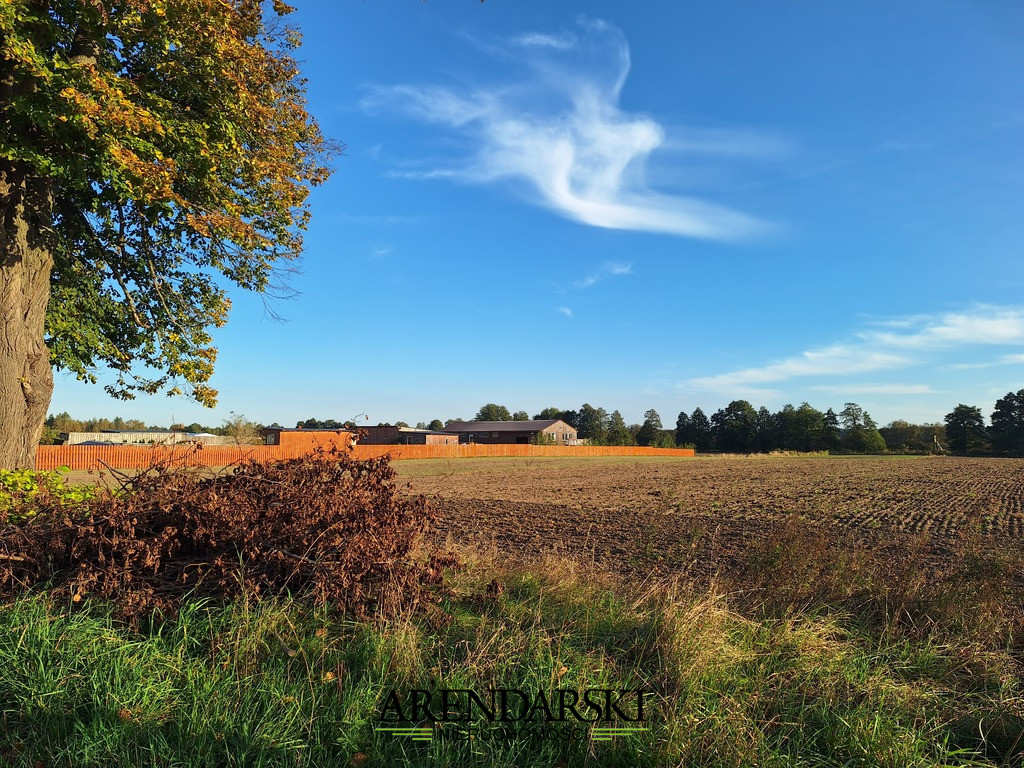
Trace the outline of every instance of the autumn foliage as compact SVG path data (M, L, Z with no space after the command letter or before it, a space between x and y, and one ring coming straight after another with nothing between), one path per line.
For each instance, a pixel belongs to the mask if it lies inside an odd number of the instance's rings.
M24 523L0 528L0 590L9 594L48 582L54 593L76 603L95 597L113 600L124 618L134 621L156 609L171 614L186 593L225 599L289 594L316 603L330 602L357 616L377 611L389 612L428 598L430 585L440 583L444 567L457 564L453 555L420 553L419 544L435 515L422 497L398 494L387 457L359 462L338 451L320 451L304 458L268 463L251 462L237 467L232 473L210 478L160 465L134 479L127 488L80 505L76 513L56 506Z
M306 109L305 85L294 57L300 36L287 22L290 6L253 0L5 0L0 3L0 320L16 343L0 351L0 466L29 466L52 389L51 365L95 383L97 368L108 367L117 375L105 388L115 397L130 398L139 393L187 394L202 404L214 405L217 393L209 384L217 352L210 330L224 324L229 310L228 284L263 293L283 287L291 262L301 254L309 188L326 180L331 147Z

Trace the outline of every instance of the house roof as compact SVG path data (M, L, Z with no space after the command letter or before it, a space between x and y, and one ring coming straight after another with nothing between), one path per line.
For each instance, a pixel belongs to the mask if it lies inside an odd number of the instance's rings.
M182 431L176 431L164 429L123 430L111 429L103 429L99 430L92 430L92 432L115 434L148 434L152 433L171 434L178 434L185 433Z
M444 431L460 433L471 432L540 432L558 423L565 423L558 419L549 419L547 420L500 421L484 421L452 422L444 427Z

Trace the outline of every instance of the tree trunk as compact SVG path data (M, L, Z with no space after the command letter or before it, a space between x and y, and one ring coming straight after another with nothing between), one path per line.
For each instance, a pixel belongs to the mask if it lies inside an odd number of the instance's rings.
M52 193L48 181L24 173L13 163L0 161L0 469L34 468L38 443L53 389L53 375L44 336L45 315L50 293L50 278L53 265L52 244Z

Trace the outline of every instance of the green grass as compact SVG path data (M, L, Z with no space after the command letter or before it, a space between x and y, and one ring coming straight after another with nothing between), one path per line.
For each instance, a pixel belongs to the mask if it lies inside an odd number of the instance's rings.
M0 764L14 766L132 766L556 766L749 766L893 766L994 765L1023 745L1012 743L1023 729L1021 686L1011 660L1000 652L877 628L852 616L808 614L777 620L744 618L732 611L726 596L663 585L644 590L609 583L570 564L560 563L526 572L498 573L495 566L477 566L458 578L456 594L440 609L387 621L354 622L287 601L241 602L226 606L190 601L177 619L134 634L112 620L109 611L97 603L73 612L40 593L0 606ZM481 691L490 686L528 690L643 687L654 692L647 730L598 742L582 729L580 739L453 742L439 737L427 744L377 730L376 716L388 690L469 688ZM496 575L505 587L500 596L483 596L485 585Z

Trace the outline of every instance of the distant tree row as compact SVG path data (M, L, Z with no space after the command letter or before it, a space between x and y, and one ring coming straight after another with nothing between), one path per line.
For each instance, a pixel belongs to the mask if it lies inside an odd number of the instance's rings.
M439 419L435 419L429 422L418 422L416 426L417 429L423 429L435 431L439 431L443 429L446 424Z
M945 431L950 450L955 453L969 455L982 455L990 453L1007 456L1024 456L1024 388L1015 393L1011 392L996 401L994 410L991 416L990 426L986 428L980 408L959 403L945 418Z
M831 407L822 412L805 402L796 407L789 403L775 413L763 406L757 409L747 400L734 400L708 417L700 407L678 414L674 429L666 429L657 410L647 410L641 424L627 424L619 410L611 411L585 403L576 411L549 407L531 417L536 420L560 419L576 429L579 437L594 445L633 445L663 447L693 447L702 452L712 451L736 453L783 451L814 452L823 451L865 454L949 452L964 455L1024 456L1024 389L1008 393L997 401L988 427L979 407L959 404L944 418L944 424L914 424L898 419L881 428L860 405L850 402L837 414ZM121 418L77 420L65 412L47 417L44 441L54 442L59 432L115 430L161 430L138 420L126 420ZM210 427L198 424L171 424L171 430L217 434L249 438L263 427L233 413L222 426ZM474 421L528 421L531 416L525 411L512 412L505 406L489 402L478 410ZM296 422L297 429L343 429L358 426L353 420L312 419ZM417 423L416 428L438 430L459 418Z
M782 451L843 451L853 453L882 453L886 451L886 443L873 419L857 403L847 403L838 415L830 408L823 412L804 402L798 407L788 404L774 414L763 406L757 409L747 400L735 400L709 417L698 407L690 414L681 411L676 422L675 438L677 445L690 445L701 451L744 453Z
M233 411L221 426L206 426L195 422L190 424L174 423L169 426L147 425L142 420L117 417L112 419L96 418L81 420L71 417L69 413L50 414L44 422L44 427L40 442L44 444L60 443L60 433L81 432L126 431L166 431L196 433L205 433L235 438L240 443L251 443L259 441L262 437L263 426Z
M554 407L546 408L533 415L532 420L543 420L560 419L576 429L579 437L597 445L660 445L673 448L675 444L671 432L663 429L658 414L654 411L647 411L643 424L627 425L618 409L609 414L605 409L594 407L585 402L578 410L565 410ZM532 419L526 411L512 412L505 406L489 402L480 408L473 421L526 421Z
M148 427L143 421L135 419L126 420L120 417L112 419L102 418L95 418L82 420L74 419L68 412L63 412L56 415L52 414L48 416L44 423L46 427L56 432L97 432L105 430L141 430L153 429L158 430L163 428L157 427Z
M980 408L960 404L939 423L915 424L898 419L881 428L859 404L848 402L838 414L831 407L822 412L803 401L799 406L788 404L775 413L763 406L757 409L747 400L735 400L708 417L701 408L679 413L674 430L664 428L657 410L646 410L642 424L626 424L621 413L584 403L577 411L549 407L532 416L536 419L561 419L576 429L579 437L594 445L634 445L668 447L694 446L698 451L749 453L779 451L855 453L859 454L952 452L958 454L1024 456L1024 389L997 400L990 427L986 427ZM480 408L474 421L528 420L526 411L511 412L506 406L489 403Z

